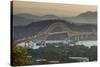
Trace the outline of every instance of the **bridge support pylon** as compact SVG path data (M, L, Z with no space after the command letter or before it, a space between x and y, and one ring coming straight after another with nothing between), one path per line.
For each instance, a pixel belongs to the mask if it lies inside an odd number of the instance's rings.
M44 47L48 46L46 45L46 41L44 41Z

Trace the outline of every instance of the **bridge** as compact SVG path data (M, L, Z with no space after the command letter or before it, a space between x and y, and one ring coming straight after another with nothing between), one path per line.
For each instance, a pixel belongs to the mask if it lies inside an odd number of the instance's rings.
M65 39L67 43L70 39L71 41L72 36L74 39L73 41L79 41L81 39L87 38L91 35L95 35L96 37L97 33L95 31L89 32L83 32L75 31L71 30L68 26L61 22L57 22L52 24L45 30L40 31L38 34L37 34L33 36L25 37L21 39L14 41L17 43L25 42L26 45L27 43L29 47L33 46L30 44L30 41L34 43L41 43L42 46L46 46L46 41L48 37L48 36L52 35L61 34L65 34L66 35L66 39ZM63 30L61 31L52 31L56 28L59 27ZM69 43L70 43L70 42L69 41Z

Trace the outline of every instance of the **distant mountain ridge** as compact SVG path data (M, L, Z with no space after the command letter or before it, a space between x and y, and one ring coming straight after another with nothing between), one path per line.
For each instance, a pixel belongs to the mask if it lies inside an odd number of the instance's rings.
M87 16L93 17L97 17L97 12L93 12L87 11L89 12L82 13L77 16L78 17L89 17Z
M80 23L93 24L97 24L97 12L84 12L86 13L82 13L77 16L73 17L68 17L64 19L71 21L75 23Z
M80 15L73 17L59 17L54 15L50 15L38 16L30 14L25 13L12 15L13 17L13 26L22 26L27 25L33 22L37 22L43 20L56 19L60 19L64 20L68 21L66 20L76 23L83 23L92 24L96 24L97 22L97 12L84 12L86 13L81 13Z

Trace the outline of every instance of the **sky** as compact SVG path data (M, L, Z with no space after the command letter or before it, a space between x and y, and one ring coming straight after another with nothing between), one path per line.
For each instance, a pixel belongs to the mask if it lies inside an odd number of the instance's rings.
M36 2L32 2L18 1L14 1L13 4L13 14L24 13L28 13L39 16L48 15L64 16L76 16L80 14L81 13L83 13L89 11L93 12L97 11L97 6L95 5L85 5L71 4L64 4L52 3L48 3Z

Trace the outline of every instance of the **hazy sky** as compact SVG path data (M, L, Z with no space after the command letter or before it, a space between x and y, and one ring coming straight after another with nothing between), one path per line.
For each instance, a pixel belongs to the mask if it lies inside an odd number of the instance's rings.
M81 13L83 13L89 11L93 11L93 12L97 10L97 7L94 5L78 5L64 4L59 4L55 3L57 4L51 3L44 3L30 2L18 1L14 1L13 4L13 12L14 14L19 13L30 13L34 15L40 15L38 16L44 15L53 14L59 16L75 16Z

